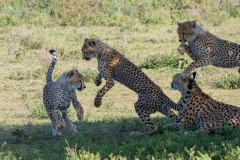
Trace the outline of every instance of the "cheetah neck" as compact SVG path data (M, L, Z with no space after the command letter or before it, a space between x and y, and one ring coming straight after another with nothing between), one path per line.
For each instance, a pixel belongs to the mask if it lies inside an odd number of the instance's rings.
M200 32L204 31L200 26L196 25L194 32L196 34L200 33Z
M70 90L68 91L73 90L74 90L70 84L69 85L67 74L69 72L67 72L63 73L57 80L56 83L58 83L61 87L62 85L63 89Z
M201 33L201 32L205 32L204 31L200 26L196 25L194 32L194 34L188 39L188 43L191 43L196 39L197 35Z
M100 48L99 46L98 50L98 54L96 55L95 55L97 59L100 59L98 58L103 57L111 55L123 55L115 49L111 47L105 43L104 42L100 42L100 45L98 45L102 47Z

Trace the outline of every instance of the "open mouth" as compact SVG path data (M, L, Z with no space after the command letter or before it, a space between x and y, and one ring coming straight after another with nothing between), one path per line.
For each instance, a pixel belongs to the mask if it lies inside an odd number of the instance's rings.
M182 41L179 43L184 44L188 43L186 42L188 41Z
M84 58L88 61L91 59L86 57Z

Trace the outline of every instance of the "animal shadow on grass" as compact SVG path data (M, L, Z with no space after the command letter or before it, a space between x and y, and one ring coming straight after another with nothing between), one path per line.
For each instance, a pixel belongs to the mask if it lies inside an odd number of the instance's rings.
M31 124L21 125L12 125L0 127L0 143L2 151L2 155L7 155L9 151L14 153L18 157L29 159L38 157L43 159L49 156L53 151L55 151L61 154L55 155L60 158L65 158L65 147L67 146L67 142L71 146L77 145L87 149L96 146L93 148L100 146L104 144L107 146L109 144L119 146L122 144L128 143L130 140L134 145L138 143L138 139L147 139L154 136L160 136L158 131L151 136L136 137L131 137L129 134L133 131L141 130L146 126L137 118L121 118L119 119L105 118L102 120L77 122L73 122L76 127L77 127L78 133L70 133L66 125L60 139L54 138L51 133L52 132L51 121L35 125ZM172 121L170 119L163 117L153 118L152 119L154 123L160 125L165 123L169 123ZM105 151L107 156L108 153L107 148ZM110 149L108 154L111 154Z
M5 156L11 153L17 158L30 159L66 159L67 153L65 148L74 148L75 154L78 155L78 151L83 149L94 154L100 154L101 158L109 158L109 155L116 155L125 157L128 159L134 159L136 156L145 159L147 154L156 155L166 149L171 153L184 153L184 147L191 147L195 145L201 146L207 146L212 143L218 146L219 141L209 141L202 142L201 139L212 139L217 135L201 134L199 135L190 130L188 135L184 135L185 130L176 131L165 129L164 131L161 127L165 124L171 123L171 119L164 117L155 117L151 119L158 127L158 131L150 136L132 137L129 134L133 131L141 130L145 126L137 117L131 118L122 118L118 119L106 118L102 120L78 122L74 122L74 124L77 128L78 132L73 134L69 132L66 126L65 127L61 139L53 138L51 132L51 126L50 122L37 125L9 126L7 128L0 127L0 142L1 147L0 156ZM231 133L232 138L239 136L239 134L235 132ZM222 136L219 137L223 140L231 140Z

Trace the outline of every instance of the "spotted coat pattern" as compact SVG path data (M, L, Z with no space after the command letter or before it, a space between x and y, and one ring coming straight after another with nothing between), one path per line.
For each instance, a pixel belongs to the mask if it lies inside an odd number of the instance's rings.
M232 128L235 128L240 127L240 108L232 105L227 104L217 101L213 99L208 95L202 91L194 80L192 85L192 89L191 93L190 98L185 107L181 110L180 110L178 114L180 121L175 123L169 124L166 127L177 129L183 129L187 127L188 126L196 126L200 128L200 131L208 131L216 129L221 127L225 123L229 124ZM188 81L187 79L183 80L180 73L175 75L174 75L172 83L172 88L181 92L183 97L184 96L187 86ZM193 72L195 78L195 71L194 73Z
M207 31L204 31L200 26L196 25L196 21L186 21L188 22L178 23L178 31L179 41L181 44L178 49L180 54L186 53L194 60L182 73L182 78L187 78L192 71L199 67L211 65L225 68L240 67L240 50L240 45L226 40L221 39ZM240 73L240 68L239 68L238 72ZM188 45L185 45L187 41Z
M93 57L97 58L98 64L98 69L99 73L96 78L95 83L98 87L102 82L102 78L106 79L106 84L100 89L95 98L94 103L95 107L100 107L102 103L102 99L106 92L110 90L114 85L114 79L137 93L138 97L137 101L134 105L137 113L140 119L145 123L146 127L144 130L140 131L133 132L129 135L136 136L140 136L146 134L151 134L156 131L156 127L150 119L150 114L154 113L158 111L175 121L178 120L177 116L170 110L169 106L172 105L171 107L176 109L180 108L185 105L186 102L180 103L177 105L170 100L163 92L161 88L157 85L143 72L134 64L126 58L120 53L116 50L100 40L96 39L85 39L82 49L83 55L83 59L90 61ZM189 94L185 98L187 102Z
M77 69L74 69L68 72L65 72L55 83L52 79L52 73L57 60L57 54L55 50L50 50L50 52L53 56L53 58L46 75L46 85L44 86L43 93L43 102L49 118L51 119L52 125L52 135L55 137L60 137L65 124L65 122L71 132L77 132L76 128L70 120L67 114L67 110L70 106L70 102L72 102L73 106L77 112L77 116L80 121L84 120L83 119L83 109L81 105L77 99L77 96L75 90L80 91L81 91L86 87L84 83L84 77L79 73ZM60 113L61 111L62 115Z

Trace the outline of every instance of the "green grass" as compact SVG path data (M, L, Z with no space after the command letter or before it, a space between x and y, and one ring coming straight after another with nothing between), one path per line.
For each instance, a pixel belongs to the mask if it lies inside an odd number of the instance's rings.
M127 0L105 1L54 0L0 1L0 67L0 101L0 109L1 113L0 120L0 159L113 159L239 159L240 153L239 142L239 130L226 129L224 133L215 134L199 133L193 129L179 131L165 130L160 129L165 124L171 123L171 120L158 113L151 115L154 122L158 127L158 132L150 136L145 136L136 138L128 136L133 131L144 129L144 124L139 120L134 108L137 97L135 93L124 86L116 82L114 87L104 96L101 108L95 108L93 104L96 95L100 88L94 85L94 80L98 73L97 68L97 63L95 59L89 62L82 60L81 49L84 38L99 38L118 50L138 66L175 102L179 101L180 93L171 89L170 85L173 75L182 71L191 61L187 55L180 56L176 50L179 45L176 21L195 20L206 29L224 39L234 42L240 43L239 35L240 31L236 29L240 27L237 1L215 1L199 0L191 1ZM53 79L57 79L62 73L75 67L84 75L87 88L82 92L77 94L85 112L85 118L84 122L78 122L75 111L71 105L69 115L79 132L78 134L70 134L66 128L60 141L51 137L51 124L44 109L42 101L42 93L45 82L45 74L52 58L47 50L55 48L60 55L53 74ZM197 82L203 91L207 93L216 100L237 106L239 106L238 68L226 69L209 66L197 69Z
M94 158L95 159L121 159L202 159L208 158L215 159L238 159L240 155L239 141L239 130L235 130L229 129L225 131L225 135L201 133L194 131L179 131L175 132L170 130L159 131L151 136L148 136L133 138L129 136L129 130L138 130L144 127L137 118L128 117L116 120L109 118L99 121L76 123L80 133L72 135L66 131L64 131L64 135L61 140L55 140L48 134L51 130L50 124L42 124L37 126L33 125L29 125L23 126L26 133L26 138L20 143L17 141L15 136L10 137L1 146L3 157L13 157L27 159L33 159L37 157L41 159L64 159L67 157L70 159L77 159L76 157L88 159ZM154 122L168 123L170 121L166 118L153 118ZM26 130L31 128L31 136L29 139L29 131Z
M0 23L0 27L9 26L16 26L24 24L30 26L42 26L46 27L51 26L74 26L76 27L98 25L105 26L119 26L124 29L129 28L136 23L145 24L143 25L160 24L167 25L183 20L192 18L206 21L215 25L219 25L221 24L230 17L239 18L240 13L239 11L239 7L236 0L230 2L227 0L219 1L197 0L193 1L163 0L134 0L136 1L128 0L123 1L121 0L110 1L106 0L98 1L100 0L91 0L87 1L77 0L24 0L18 1L10 0L6 2L2 0L0 3L1 12Z
M236 89L240 88L240 77L237 75L231 73L227 75L228 76L223 77L217 81L216 80L216 84L215 84L217 88L230 89Z
M145 61L142 62L137 66L141 69L157 69L166 67L175 69L180 68L180 69L184 69L184 65L185 67L190 64L188 63L187 59L185 59L179 56L173 54L171 55L166 55L159 57L156 56L158 55L153 55L148 57Z

